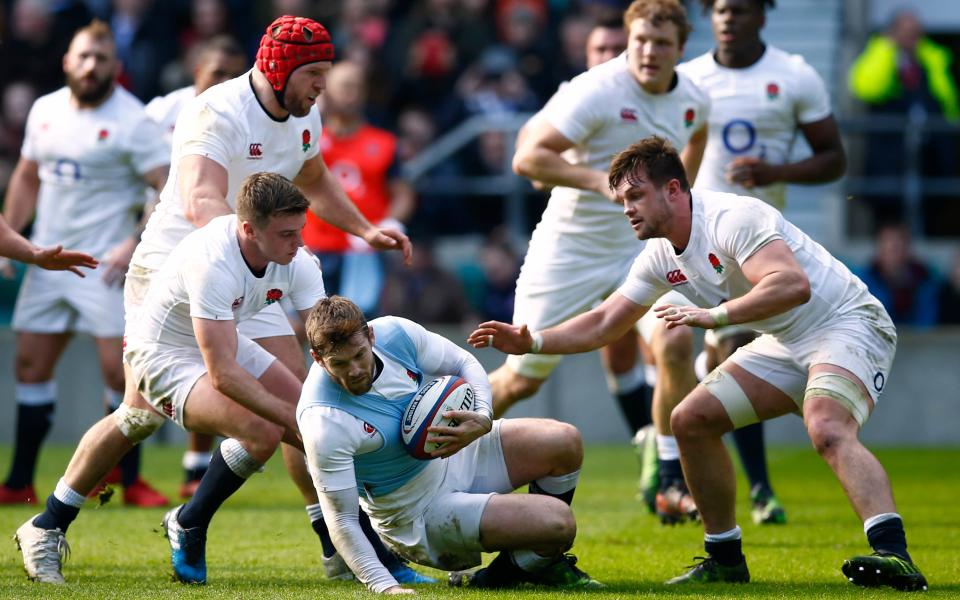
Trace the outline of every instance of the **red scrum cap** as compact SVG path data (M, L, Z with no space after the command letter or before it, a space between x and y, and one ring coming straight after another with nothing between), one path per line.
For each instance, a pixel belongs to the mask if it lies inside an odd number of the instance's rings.
M274 20L267 28L261 40L256 57L256 67L266 76L282 105L282 96L290 74L299 67L312 62L333 61L334 49L329 33L320 23L308 18L285 15Z

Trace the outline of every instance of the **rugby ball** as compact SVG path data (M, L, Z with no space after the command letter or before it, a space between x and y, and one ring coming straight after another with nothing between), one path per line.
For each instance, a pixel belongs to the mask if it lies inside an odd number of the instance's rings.
M406 450L413 457L422 460L429 460L434 458L429 454L443 445L427 442L428 428L436 425L457 427L458 422L454 419L447 419L442 416L445 412L453 410L474 410L475 392L465 379L455 376L446 376L428 381L412 398L401 421L401 436Z

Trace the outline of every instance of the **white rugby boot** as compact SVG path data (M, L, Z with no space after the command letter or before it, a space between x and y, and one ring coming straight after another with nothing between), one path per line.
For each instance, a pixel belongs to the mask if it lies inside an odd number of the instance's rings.
M62 574L62 564L69 555L70 550L64 534L60 529L42 529L33 525L33 521L38 515L34 515L17 530L14 538L23 556L24 568L29 579L41 583L62 584L66 583Z

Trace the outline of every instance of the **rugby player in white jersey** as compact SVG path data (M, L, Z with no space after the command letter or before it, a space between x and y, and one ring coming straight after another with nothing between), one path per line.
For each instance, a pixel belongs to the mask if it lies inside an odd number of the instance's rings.
M623 15L628 42L627 52L576 77L559 91L529 125L512 163L516 172L552 188L550 201L534 232L517 282L514 321L542 329L587 310L615 290L642 245L633 236L605 183L611 157L638 139L653 134L663 135L684 150L684 162L692 179L696 174L706 140L709 97L686 77L674 71L690 29L683 6L676 0L635 0ZM661 467L657 512L667 521L679 520L695 511L684 484L675 442L669 434L669 410L696 384L692 357L692 335L686 330L668 331L651 318L642 331L653 351L658 370L653 400ZM534 395L559 362L560 356L537 355L511 358L491 375L494 413L499 417L515 402ZM612 389L625 391L624 404L644 404L642 367L637 364L637 333L629 332L604 351L604 362L614 374Z
M71 338L78 332L93 336L104 382L105 405L110 412L120 406L123 394L122 337L124 322L122 279L142 229L136 215L144 203L147 185L159 191L168 173L169 153L156 126L146 117L142 103L115 83L120 67L111 31L103 22L95 21L75 33L62 63L68 85L37 100L30 111L20 159L13 175L3 211L13 230L22 230L36 212L32 242L45 247L61 242L98 258L105 268L95 276L79 279L70 274L29 267L19 292L11 325L16 334L15 396L18 406L14 455L9 475L0 490L0 504L38 503L32 482L40 447L52 424L57 392L54 369ZM132 450L120 463L125 503L137 506L163 506L168 501L139 477L139 450Z
M145 106L146 114L159 125L164 132L167 143L171 144L177 117L184 106L196 96L215 85L240 76L247 70L247 59L239 43L230 36L219 35L203 43L192 55L194 83L152 100ZM188 436L188 449L184 454L182 462L185 474L184 481L180 488L180 497L185 499L192 496L212 457L213 438L204 434L191 432Z
M672 328L700 327L708 329L729 324L747 324L762 335L730 356L673 410L670 423L680 446L685 475L704 524L706 557L687 573L667 582L749 582L749 573L741 548L741 532L735 521L735 475L721 436L736 428L800 411L813 445L835 474L861 521L874 555L849 558L841 568L851 582L865 586L887 585L903 590L926 589L926 581L909 557L902 520L897 514L888 477L878 460L859 442L858 434L884 389L895 352L897 332L883 306L844 265L760 199L703 190L690 192L682 163L668 142L655 136L631 146L614 160L610 172L610 187L622 201L624 213L638 238L649 240L621 287L597 308L545 331L530 331L525 324L483 323L468 339L475 347L493 346L505 352L567 354L592 350L619 336L651 309ZM695 307L656 303L658 298L678 281Z
M368 322L357 305L342 296L323 299L308 317L306 328L314 360L297 408L297 419L313 477L336 547L358 578L376 593L408 593L382 564L362 532L358 520L358 497L381 534L397 552L417 563L452 571L450 584L482 588L506 588L528 582L569 589L592 589L601 586L575 566L575 558L564 553L573 543L577 525L570 507L582 463L582 444L576 427L548 419L491 420L490 389L485 371L471 354L410 320L387 316ZM459 422L455 427L431 427L429 440L444 444L429 462L408 455L400 436L402 418L414 393L433 376L456 375L465 379L475 390L475 409L445 413ZM480 564L482 552L501 551L489 566L474 572L456 572ZM511 494L514 489L528 483L530 494Z
M237 214L221 216L184 238L153 277L153 282L126 331L124 356L134 383L147 401L137 408L125 403L120 411L133 418L101 421L120 428L128 438L146 438L166 416L185 429L226 436L193 499L165 514L163 525L171 545L174 574L183 583L205 583L205 545L207 525L218 507L270 458L281 440L299 446L294 407L302 384L288 368L268 352L238 331L237 323L248 320L286 296L305 318L308 310L325 294L316 259L302 249L301 231L309 203L300 190L284 177L273 173L251 174L236 195ZM16 533L29 577L42 582L62 583L59 550L65 546L64 531L77 514L84 498L61 479L44 513L26 522Z
M819 75L798 55L789 54L763 41L759 33L765 24L766 8L774 8L775 0L701 0L704 11L709 11L716 47L712 50L677 67L679 71L691 77L711 98L708 142L695 187L758 197L781 211L785 207L786 183L824 183L838 179L845 171L845 155L825 84ZM733 436L750 485L752 518L757 523L784 523L786 515L771 486L766 463L762 423L735 430ZM704 368L701 377L720 364L738 348L756 337L756 333L746 328L735 326L708 330L705 340L705 352L698 360ZM791 162L791 153L799 131L813 152L810 156Z
M171 173L130 263L124 289L124 302L130 323L148 289L152 275L160 269L179 240L216 217L233 213L237 190L247 175L265 170L292 179L310 201L310 209L323 219L363 239L375 248L401 250L408 261L411 251L409 240L399 231L375 228L362 216L327 169L319 153L320 119L315 99L323 90L326 75L332 65L333 49L328 32L314 20L283 15L270 24L261 40L256 67L242 76L213 87L190 101L180 114L174 131ZM87 494L125 450L137 444L162 424L146 407L130 377L124 395L124 410L113 419L100 421L85 434L57 490L48 499L47 506L64 513L77 494ZM306 377L305 359L284 313L275 302L239 325L239 333L267 349L301 381ZM305 500L311 523L324 545L324 565L329 576L346 577L351 576L332 551L316 495L301 450L282 445L286 466ZM393 567L413 579L421 577L398 561ZM57 560L54 580L62 579ZM371 531L373 544L383 546ZM54 522L44 517L39 523Z

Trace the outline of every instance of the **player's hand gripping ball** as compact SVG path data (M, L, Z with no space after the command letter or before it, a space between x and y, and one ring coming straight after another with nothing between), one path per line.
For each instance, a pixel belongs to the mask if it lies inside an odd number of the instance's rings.
M472 387L462 378L455 376L445 376L428 382L417 392L411 400L401 422L401 436L407 452L417 459L424 460L432 459L431 453L444 445L427 442L428 428L436 425L455 427L459 424L456 420L442 417L447 411L462 410L474 410L475 393Z

